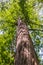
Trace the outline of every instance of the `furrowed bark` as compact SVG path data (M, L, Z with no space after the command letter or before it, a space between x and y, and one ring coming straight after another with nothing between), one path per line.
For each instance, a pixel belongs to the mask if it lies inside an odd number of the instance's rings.
M34 49L33 43L30 37L27 26L26 25L23 21L22 23L22 21L19 17L17 29L17 35L16 46L16 50L15 63L14 65L39 65L39 63Z

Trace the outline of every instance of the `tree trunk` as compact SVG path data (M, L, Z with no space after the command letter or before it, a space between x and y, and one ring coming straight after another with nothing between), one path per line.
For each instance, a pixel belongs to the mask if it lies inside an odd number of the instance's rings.
M16 54L15 61L15 65L39 65L36 53L35 52L32 41L29 34L28 29L24 22L21 22L23 21L19 19L18 22L18 28L17 26L18 30L17 28L17 34L16 47Z

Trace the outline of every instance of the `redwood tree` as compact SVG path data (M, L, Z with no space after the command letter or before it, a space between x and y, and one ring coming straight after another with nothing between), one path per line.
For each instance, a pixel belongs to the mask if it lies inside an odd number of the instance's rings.
M25 23L19 18L18 20L17 33L17 38L16 42L17 40L16 45L16 54L15 61L15 65L39 65L39 63L36 53L34 49L33 43L30 36L28 31L29 31Z

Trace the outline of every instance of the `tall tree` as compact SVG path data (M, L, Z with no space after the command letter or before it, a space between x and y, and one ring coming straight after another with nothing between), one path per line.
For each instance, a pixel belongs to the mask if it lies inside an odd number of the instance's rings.
M22 22L22 21L19 17L18 24L18 28L17 26L18 30L17 28L17 34L16 47L16 54L15 61L15 65L39 65L36 53L35 52L32 41L28 32L28 29L24 22Z
M43 45L43 24L42 26L43 22L43 16L40 15L43 15L42 12L43 7L43 3L42 0L8 0L10 1L6 0L1 0L0 3L0 65L15 65L13 64L15 59L14 57L15 53L14 50L15 52L14 48L15 50L15 46L16 42L15 44L16 40L15 42L16 38L16 29L18 16L19 16L23 19L25 19L25 21L24 21L27 25L27 26L29 29L30 35L33 42L34 47L36 52L39 57L38 56L38 60L40 56L39 55L39 51L41 47L42 49ZM42 65L43 65L43 60L41 64Z

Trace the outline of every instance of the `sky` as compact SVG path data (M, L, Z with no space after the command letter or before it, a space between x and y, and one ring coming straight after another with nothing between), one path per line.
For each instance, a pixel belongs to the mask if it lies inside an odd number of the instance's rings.
M10 0L0 0L0 2L5 2Z

